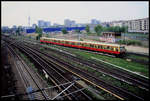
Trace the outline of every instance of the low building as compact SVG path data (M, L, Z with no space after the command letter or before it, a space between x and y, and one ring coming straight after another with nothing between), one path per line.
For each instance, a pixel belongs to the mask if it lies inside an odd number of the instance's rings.
M102 37L101 35L100 40L103 42L107 42L114 43L119 41L120 39L121 41L121 33L119 32L102 32Z

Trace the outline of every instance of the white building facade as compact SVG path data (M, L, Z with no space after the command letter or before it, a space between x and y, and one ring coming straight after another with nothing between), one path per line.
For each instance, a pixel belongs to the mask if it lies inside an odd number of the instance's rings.
M144 18L142 19L130 20L126 22L128 26L128 32L136 32L149 33L149 18Z

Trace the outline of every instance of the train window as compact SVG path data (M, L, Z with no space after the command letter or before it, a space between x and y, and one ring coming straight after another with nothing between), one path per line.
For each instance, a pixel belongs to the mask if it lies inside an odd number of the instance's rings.
M76 42L74 42L74 45L76 45Z
M64 45L66 42L67 41L64 41Z
M105 46L103 44L103 49L105 49Z
M80 44L83 46L84 46L84 43Z
M98 45L96 43L95 48L98 48Z
M98 48L101 49L103 47L100 45L98 45Z
M123 46L121 46L120 49L121 53L123 51L125 51L125 47Z
M90 47L93 47L91 46L93 45L89 44Z
M116 48L116 51L118 51L118 48Z
M108 49L108 46L105 46L105 49Z
M92 44L90 44L90 47L94 48L94 45Z
M60 41L60 43L63 43L63 41Z
M116 47L114 47L114 51L116 51Z
M77 44L78 45L80 45L79 41Z
M113 50L113 47L110 46L110 50Z
M86 45L84 42L83 44L84 48Z
M95 46L96 45L92 44L92 47L95 48Z
M95 48L95 44L93 44L93 48Z
M84 43L84 46L87 47L87 45L88 44Z
M107 49L110 50L110 46L107 46Z
M99 48L97 43L96 48Z
M91 44L87 43L87 46L90 47L90 45Z
M87 47L91 47L90 46L87 42Z

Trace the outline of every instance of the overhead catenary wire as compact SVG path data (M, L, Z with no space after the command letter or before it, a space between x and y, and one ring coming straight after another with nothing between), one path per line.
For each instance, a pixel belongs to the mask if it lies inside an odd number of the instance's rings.
M18 96L22 96L34 93L39 92L44 90L51 89L56 87L66 85L74 82L76 81L71 81L73 82L69 82L62 84L50 87L48 87L36 90L32 91L28 93L16 94L9 95L1 96L1 98L13 97Z

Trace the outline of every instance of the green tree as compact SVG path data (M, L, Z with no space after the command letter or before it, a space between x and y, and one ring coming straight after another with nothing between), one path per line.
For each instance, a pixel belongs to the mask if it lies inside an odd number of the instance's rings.
M20 25L16 30L16 35L19 35L20 37L22 29Z
M37 26L36 25L35 32L38 33L38 36L36 36L36 40L37 40L41 39L39 38L42 37L43 32L42 34L43 31L42 28L40 28Z
M97 27L96 25L94 29L98 36L99 35L100 35L103 30L103 27L101 25L97 25Z
M128 31L128 26L124 26L122 27L121 28L121 32L125 32L124 33Z
M62 32L63 34L67 34L69 32L64 28L63 27Z
M87 24L85 29L87 33L91 33L90 32L89 24L88 26Z
M78 29L75 30L76 33L80 33L80 30Z
M119 26L115 26L114 28L114 32L121 32L121 28Z
M42 28L41 28L37 26L36 25L35 31L36 33L41 34L42 34Z

